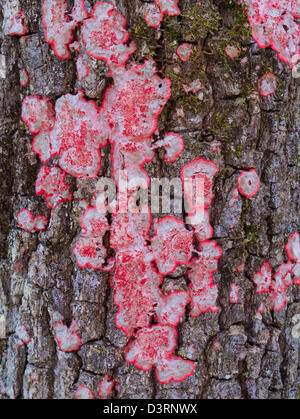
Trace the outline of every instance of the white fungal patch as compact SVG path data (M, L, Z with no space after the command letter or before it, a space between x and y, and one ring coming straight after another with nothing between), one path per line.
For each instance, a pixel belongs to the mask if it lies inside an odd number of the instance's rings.
M2 9L3 19L2 30L4 34L4 35L8 35L9 33L13 17L20 9L20 4L19 0L10 0L8 1L2 2Z

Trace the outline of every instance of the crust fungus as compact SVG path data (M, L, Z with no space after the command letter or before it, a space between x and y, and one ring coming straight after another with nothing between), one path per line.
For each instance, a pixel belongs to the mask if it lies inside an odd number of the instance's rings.
M238 190L240 194L250 198L256 195L260 187L261 183L260 184L260 179L255 169L252 169L248 171L242 171L238 179Z
M183 151L184 147L184 142L182 138L179 134L175 134L174 132L169 132L171 133L166 134L163 140L159 141L155 143L155 147L163 147L165 150L164 160L169 164L174 162L179 156Z
M89 73L89 66L85 63L82 55L79 55L78 60L77 58L76 66L78 78L79 81L82 81Z
M73 248L73 251L77 261L78 267L83 268L90 267L94 269L100 269L103 267L107 253L106 249L103 245L103 238L105 234L109 229L108 222L104 214L100 212L94 207L90 207L85 212L81 220L82 233L80 237Z
M177 49L177 54L179 57L183 62L187 62L188 61L192 54L193 48L191 44L183 43Z
M239 54L239 49L235 46L231 45L227 45L225 49L225 52L228 57L232 59L236 58Z
M43 195L47 205L50 209L54 208L61 203L68 201L72 201L73 197L71 190L70 185L65 183L65 179L66 173L57 167L53 167L43 166L39 171L35 185L37 195Z
M164 384L168 384L172 381L178 382L184 380L193 373L195 367L192 361L185 360L179 357L172 355L176 347L177 333L175 328L170 326L165 326L155 325L150 328L142 329L137 332L135 340L131 341L127 346L124 351L125 358L127 362L132 363L137 367L145 371L149 370L153 367L155 367L155 375L159 382Z
M53 328L55 333L55 338L58 344L60 350L64 352L70 352L77 351L81 347L82 343L81 338L78 333L79 329L78 325L77 320L73 320L70 326L68 327L62 323L56 323Z
M32 212L26 209L22 209L17 215L17 217L18 225L24 230L28 232L40 231L45 230L46 227L48 223L47 217L40 215L34 218Z
M132 53L137 49L133 42L129 46L125 45L129 38L129 32L125 29L126 23L126 19L119 13L114 10L114 5L108 3L98 2L91 13L91 17L84 22L81 33L83 41L85 45L87 53L94 58L103 60L106 62L110 69L123 65Z
M99 392L99 396L102 398L107 398L111 393L114 385L114 381L113 380L109 380L109 376L107 375L105 375L103 380L100 383Z
M253 276L253 281L256 287L256 293L265 293L269 292L270 287L272 278L272 268L269 262L265 262L261 267L259 271Z
M270 95L275 93L276 90L277 80L275 75L269 72L269 73L264 74L263 76L259 78L258 83L259 92L261 96L266 97Z
M75 0L73 9L71 15L72 19L71 21L68 12L68 3L64 0L44 0L42 8L43 18L43 22L45 29L45 34L46 42L51 45L56 56L61 59L68 59L70 56L69 46L73 39L73 31L81 21L88 17L85 7L82 0Z
M154 225L155 233L152 239L151 245L153 254L153 258L155 261L160 273L166 275L172 272L176 269L177 264L187 264L192 255L193 241L193 233L187 230L186 229L183 222L173 217L169 216L164 218Z
M12 35L22 36L26 34L27 30L27 26L25 26L24 22L25 18L25 14L21 11L19 11L15 13L12 19L8 34L9 35L14 36Z
M161 13L160 8L155 4L149 4L148 7L148 9L144 17L148 26L151 27L157 28L161 26L160 25L163 19L164 15L165 14Z
M299 21L300 13L299 2L294 0L244 0L247 10L248 19L252 30L252 36L261 49L270 46L278 53L279 59L285 62L291 62L292 57L300 52L300 46L299 42L300 32L300 26Z
M75 398L78 399L93 399L95 398L93 393L91 389L86 386L82 385L80 385L77 389L75 394Z

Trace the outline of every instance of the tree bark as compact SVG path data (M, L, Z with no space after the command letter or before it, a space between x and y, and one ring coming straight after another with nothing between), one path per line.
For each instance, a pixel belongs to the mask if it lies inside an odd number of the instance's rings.
M183 12L178 16L165 16L160 29L148 28L143 17L146 2L139 0L115 0L116 6L127 19L127 27L138 48L131 59L141 63L150 56L154 59L162 75L172 80L172 96L159 119L158 129L162 133L173 131L182 135L186 147L176 162L167 166L160 151L145 167L150 177L178 177L183 165L199 157L214 161L219 168L214 187L215 196L210 211L215 238L223 252L215 278L219 288L218 313L207 312L193 319L188 312L178 327L178 355L196 362L195 373L182 382L163 385L155 379L153 371L145 372L125 362L122 351L128 340L123 332L116 328L114 318L116 311L108 273L78 267L72 251L75 239L80 233L81 199L91 200L98 179L81 181L66 176L74 195L74 201L62 204L53 210L53 222L45 232L29 234L18 227L16 215L23 208L29 208L35 214L51 215L43 199L36 196L34 184L41 162L31 149L32 136L21 119L21 101L28 95L45 95L54 101L63 95L85 88L86 96L100 105L111 79L105 76L107 69L104 62L85 56L91 71L87 78L79 82L76 73L77 54L73 52L68 60L59 60L45 41L40 0L0 0L0 39L2 71L0 75L0 162L1 184L0 207L0 389L0 398L49 399L73 399L78 385L88 385L97 396L100 382L106 374L114 381L114 389L110 397L121 399L132 398L203 399L212 398L300 398L299 355L299 340L291 334L300 313L299 286L289 286L286 306L278 312L268 310L263 314L256 313L259 303L266 300L263 294L256 294L251 278L267 260L275 269L287 259L284 247L290 235L299 229L299 89L288 65L278 60L277 54L270 48L260 49L251 37L244 10L232 0L181 0L178 5ZM59 350L53 335L53 324L63 317L66 324L77 318L83 345L78 352L64 353ZM235 206L228 207L240 170L255 168L261 179L262 186L253 200L241 196ZM9 10L14 7L24 12L28 21L28 31L25 37L7 36ZM278 83L276 93L265 99L258 94L258 78L269 71L276 75ZM183 42L194 44L193 57L185 65L174 59L178 45ZM29 344L18 347L15 330L18 324L26 324L31 338ZM102 168L99 176L111 176L110 146L102 150ZM239 47L240 58L247 57L249 61L242 66L239 59L229 59L224 51L227 44ZM202 95L186 94L181 86L200 78ZM237 283L240 287L239 303L231 304L229 300L230 283ZM171 277L187 288L186 267L177 270ZM19 79L19 69L26 69L31 79L27 87L21 87ZM213 152L209 144L216 139L223 142L218 152ZM89 12L96 0L84 0ZM174 66L180 66L181 72L177 75L173 70ZM38 373L38 382L32 380L32 372ZM237 268L241 263L246 264L240 273ZM166 276L163 288L172 278ZM214 349L217 341L221 349ZM178 113L183 108L184 118Z

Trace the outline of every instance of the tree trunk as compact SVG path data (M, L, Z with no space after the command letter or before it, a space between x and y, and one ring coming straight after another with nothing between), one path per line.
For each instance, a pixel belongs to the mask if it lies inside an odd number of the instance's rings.
M89 76L79 82L76 73L77 54L73 51L69 60L59 60L45 39L40 0L0 0L0 92L1 143L0 148L1 192L0 201L0 390L0 398L20 398L29 399L48 398L73 399L78 385L87 385L98 398L99 382L107 375L114 380L113 398L195 399L200 398L300 398L299 357L299 340L293 331L300 316L299 285L288 286L287 305L280 311L267 310L262 314L256 313L260 302L267 300L265 294L256 294L252 276L268 260L275 271L287 258L284 247L290 235L299 230L299 91L288 65L279 60L272 48L260 49L251 37L245 14L241 6L230 0L182 0L178 2L182 13L177 16L165 16L159 30L148 27L143 16L146 2L141 0L117 0L113 2L127 20L127 28L138 48L130 59L142 64L148 56L154 59L162 76L172 80L172 95L158 121L159 133L176 132L184 138L185 149L177 161L167 166L161 151L157 151L153 161L144 165L150 177L178 177L184 164L201 157L215 162L219 169L214 186L215 197L210 207L214 236L223 253L214 277L218 288L218 312L206 312L197 317L185 316L178 326L178 355L195 362L195 372L184 381L164 385L156 380L153 371L142 371L124 360L123 349L127 342L125 334L115 326L115 307L108 273L78 267L72 251L75 239L80 235L81 200L91 200L98 179L80 181L67 175L67 181L72 187L75 200L60 205L53 210L51 226L41 233L27 233L18 227L16 215L23 208L50 217L50 211L41 197L36 196L34 184L41 162L31 149L32 136L21 118L22 100L29 95L43 95L55 100L67 93L75 94L80 88L100 106L105 91L111 82L104 62L85 55L90 71ZM53 325L62 319L68 326L73 318L77 318L83 345L78 352L67 353L60 351L54 338ZM228 204L241 170L255 168L261 179L262 187L253 199L240 196L233 208ZM28 21L28 31L25 37L7 36L11 9L24 11ZM264 98L258 94L258 78L267 72L273 72L277 78L276 94ZM192 58L184 64L174 58L178 45L188 41L194 48ZM110 145L102 149L102 168L99 176L111 176ZM182 267L165 280L163 287L172 279L187 288L186 268ZM18 325L25 325L30 336L30 343L19 346L15 331ZM200 93L186 94L181 86L197 79L203 84ZM233 305L228 298L231 283L240 285L239 302ZM239 59L230 59L224 52L228 44L239 48ZM26 88L20 85L19 72L22 68L28 72L30 80ZM216 152L212 150L211 144L215 139L223 143ZM97 0L83 0L89 12ZM182 70L177 74L172 70L177 66ZM244 57L249 59L242 65L240 59Z

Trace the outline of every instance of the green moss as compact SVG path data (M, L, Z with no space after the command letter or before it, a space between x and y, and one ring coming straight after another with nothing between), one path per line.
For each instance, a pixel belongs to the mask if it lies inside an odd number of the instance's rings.
M241 145L237 145L236 148L236 153L237 157L241 158L240 157L242 156L243 146Z

